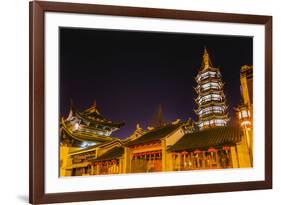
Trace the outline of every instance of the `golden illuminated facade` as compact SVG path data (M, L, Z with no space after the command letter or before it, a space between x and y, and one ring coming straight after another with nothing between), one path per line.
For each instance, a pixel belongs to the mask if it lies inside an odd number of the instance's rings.
M244 133L245 138L249 155L250 156L251 166L253 166L253 113L253 66L252 66L245 65L241 67L240 74L241 91L242 99L242 104L240 105L236 108L238 119Z
M196 90L198 94L197 102L198 106L196 112L200 121L194 122L190 117L187 121L182 121L178 119L172 122L160 122L143 130L138 123L134 132L128 137L124 139L112 138L111 133L122 127L125 123L116 123L105 119L98 110L95 103L88 109L82 112L76 111L72 104L69 115L66 119L62 118L60 124L60 176L84 176L110 174L133 173L159 172L166 171L182 171L208 169L241 168L253 167L253 159L252 110L253 105L252 92L252 66L242 66L240 74L240 78L242 99L243 103L237 108L237 121L241 126L231 126L227 124L228 119L223 91L223 86L219 69L212 67L207 50L205 50L201 69L196 79L198 83ZM210 100L205 99L204 96L211 96Z

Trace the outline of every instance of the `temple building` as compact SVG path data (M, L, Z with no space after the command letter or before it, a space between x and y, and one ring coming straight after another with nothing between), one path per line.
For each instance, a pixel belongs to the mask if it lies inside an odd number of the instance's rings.
M164 125L154 128L150 130L143 135L135 139L130 141L125 144L126 166L126 173L132 173L153 172L157 172L170 170L171 166L170 161L167 157L167 149L181 138L185 134L184 129L184 123L176 122L178 123L168 123Z
M223 90L224 85L221 78L222 77L219 68L215 68L212 64L208 53L206 48L205 48L201 67L198 74L196 78L197 86L195 89L198 95L198 96L195 100L198 107L195 111L198 117L198 121L197 124L201 130L211 127L222 126L226 126L229 120L227 112L227 107L225 101L225 96Z
M106 119L102 116L98 110L95 101L92 106L82 112L77 112L72 103L68 117L66 119L62 118L61 121L61 128L60 133L61 139L61 143L68 146L73 147L77 147L84 148L90 145L94 145L96 144L114 140L111 136L112 132L117 130L125 124L123 123L118 123L110 121Z
M115 138L111 136L112 132L117 130L125 124L122 122L113 122L104 118L99 111L95 101L91 107L79 113L75 108L71 102L70 110L67 118L65 120L62 116L60 123L60 174L63 176L71 175L74 173L69 173L71 165L76 172L76 169L79 170L79 166L84 169L86 163L83 164L82 162L87 161L91 158L95 158L98 156L96 152L98 147L103 144L110 143L113 141L120 140ZM78 171L75 175L84 174L84 171ZM78 155L72 153L80 153Z

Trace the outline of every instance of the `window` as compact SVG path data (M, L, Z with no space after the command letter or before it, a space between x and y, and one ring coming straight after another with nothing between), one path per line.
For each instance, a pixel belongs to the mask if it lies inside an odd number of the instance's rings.
M212 113L223 114L224 110L224 106L212 106L210 107L205 108L201 110L200 110L199 114L202 115L206 115Z
M222 99L222 97L220 95L216 94L208 94L210 95L205 95L207 96L200 97L199 102L200 104L205 102L212 101L221 101Z

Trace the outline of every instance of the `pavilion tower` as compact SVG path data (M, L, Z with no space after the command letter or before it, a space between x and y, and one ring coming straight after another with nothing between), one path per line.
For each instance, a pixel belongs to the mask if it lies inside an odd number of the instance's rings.
M195 111L198 117L197 125L199 126L200 130L213 127L222 126L226 126L229 120L223 87L224 85L222 81L222 77L219 68L213 67L211 60L206 48L205 47L201 67L197 76L195 79L197 83L197 87L195 89L198 96L195 100L198 107Z

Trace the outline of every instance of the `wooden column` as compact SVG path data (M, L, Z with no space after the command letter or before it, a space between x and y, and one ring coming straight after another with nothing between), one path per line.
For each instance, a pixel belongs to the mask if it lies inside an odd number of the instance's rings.
M164 139L165 140L161 140L162 155L161 157L162 163L162 171L167 171L167 155L166 144L166 140Z

